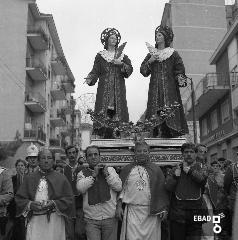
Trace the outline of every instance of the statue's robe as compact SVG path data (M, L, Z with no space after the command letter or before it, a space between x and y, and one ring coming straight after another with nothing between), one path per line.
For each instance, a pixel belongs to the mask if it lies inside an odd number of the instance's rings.
M91 83L88 85L94 86L98 80L98 85L96 98L95 109L95 113L102 113L106 119L107 117L111 118L116 119L121 122L129 122L129 116L127 104L126 95L125 78L127 78L132 74L133 68L130 60L124 53L121 60L124 64L119 66L111 63L111 59L105 59L104 54L106 50L100 52L96 55L92 71L89 73L88 78L91 79ZM99 135L103 135L104 129L96 122L94 122L94 133Z
M148 64L151 54L147 55L141 65L140 71L143 76L147 77L151 74L148 95L147 109L146 112L145 119L150 120L153 115L157 115L157 111L162 108L166 105L174 104L175 101L180 104L179 109L175 110L174 117L167 119L163 126L165 127L167 132L169 131L168 135L171 137L175 137L183 135L188 133L188 128L184 113L177 77L179 74L185 75L185 70L183 62L181 58L175 50L170 57L165 60L161 62L157 60L150 64Z

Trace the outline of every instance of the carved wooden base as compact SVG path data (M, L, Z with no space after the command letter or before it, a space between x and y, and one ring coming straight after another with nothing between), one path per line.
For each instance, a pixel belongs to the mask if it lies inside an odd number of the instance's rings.
M134 148L134 143L133 139L95 139L91 141L91 145L95 145L99 147L101 151L101 161L107 165L116 166L124 165L129 163L133 161L134 157L133 146ZM158 138L145 138L145 141L149 144L151 153L150 155L151 161L156 163L160 165L174 165L182 160L181 150L181 145L186 142L186 138L170 138L166 139Z

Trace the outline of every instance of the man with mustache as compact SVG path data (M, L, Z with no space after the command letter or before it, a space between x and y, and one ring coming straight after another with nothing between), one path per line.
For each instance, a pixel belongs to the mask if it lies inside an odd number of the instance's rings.
M149 146L145 141L135 142L135 158L134 162L124 167L120 174L123 186L117 205L117 217L122 220L122 227L120 240L124 240L128 239L133 240L150 240L154 239L161 240L161 221L166 218L167 214L168 200L168 196L165 190L164 184L165 180L163 173L159 166L150 162L149 153ZM125 206L124 211L123 210L123 205Z
M85 224L86 234L88 240L116 240L117 236L117 225L118 221L115 217L116 206L117 192L121 191L122 184L120 179L114 168L101 165L100 162L100 149L96 146L91 145L85 151L86 155L86 159L90 167L85 167L79 172L77 180L77 188L79 192L83 195L83 207Z
M170 212L169 217L170 222L170 226L171 240L184 240L188 239L195 240L201 239L202 229L202 222L196 221L194 220L194 216L200 215L204 215L202 195L204 187L206 183L206 176L203 171L200 163L196 161L195 145L192 143L184 143L181 148L182 155L184 159L182 163L175 168L166 179L165 185L167 190L171 193Z
M70 184L64 175L53 170L54 161L54 157L51 151L44 147L38 152L38 170L33 173L27 175L16 194L15 199L17 208L16 215L17 217L22 216L26 217L27 221L27 228L26 239L35 240L66 240L65 227L65 220L69 218L73 218L75 213L74 198Z

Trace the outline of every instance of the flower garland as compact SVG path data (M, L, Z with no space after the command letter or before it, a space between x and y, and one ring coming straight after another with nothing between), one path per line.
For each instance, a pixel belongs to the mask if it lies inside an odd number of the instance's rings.
M89 114L93 122L95 122L99 123L100 127L98 127L98 129L102 127L104 127L113 129L113 135L116 139L122 136L129 137L133 134L139 134L147 132L149 132L155 127L162 124L166 120L175 116L175 111L180 108L181 105L175 101L174 103L169 105L170 106L165 105L164 107L158 109L157 114L157 115L158 116L154 115L148 120L147 118L144 122L140 121L139 121L135 124L132 122L122 122L118 119L112 119L108 117L105 118L105 116L103 112L95 113L92 109L88 109L87 114Z

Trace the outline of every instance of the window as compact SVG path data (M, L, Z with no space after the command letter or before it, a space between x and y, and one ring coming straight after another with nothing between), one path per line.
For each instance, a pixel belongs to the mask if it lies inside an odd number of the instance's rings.
M201 131L202 136L206 136L208 133L207 123L207 119L206 118L202 120L202 133Z
M231 84L233 88L237 86L238 82L238 75L237 74L238 68L236 64L231 71L230 76L230 78Z
M221 105L221 113L222 123L223 123L227 122L230 118L229 104L228 99L224 101Z
M218 129L218 121L217 114L217 110L214 110L211 114L211 129L212 131L216 129L217 127Z

